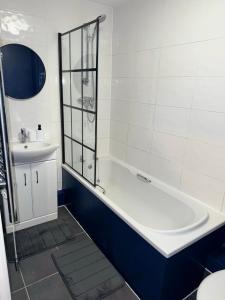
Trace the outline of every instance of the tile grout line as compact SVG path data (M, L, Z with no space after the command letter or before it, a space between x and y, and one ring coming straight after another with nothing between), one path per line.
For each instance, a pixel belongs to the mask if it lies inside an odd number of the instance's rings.
M64 206L65 208L70 215L77 223L83 231L84 232L80 234L85 234L92 240L91 238L81 225L72 214L66 206L65 204Z
M125 284L136 297L138 300L141 300L139 297L130 286L125 280Z
M72 218L74 221L75 219L75 221L79 226L82 230L82 232L76 234L75 236L79 236L80 235L85 234L92 240L90 237L81 225L76 219L67 207L66 205L62 205L59 207L64 207L69 214Z
M86 234L91 240L92 242L92 239L91 238L80 224L72 214L66 206L67 205L63 205L68 212L71 216L79 225L84 232L84 234ZM124 279L125 283L131 291L137 298L137 299L141 300L140 299L134 291L126 281ZM100 250L99 247L98 249Z
M214 41L223 40L225 39L225 37L224 35L220 35L222 36L211 38L213 37L205 39L199 39L192 41L183 41L185 42L167 44L167 43L153 47L148 48L138 49L133 50L133 52L125 51L120 51L112 53L112 56L125 55L132 53L135 55L135 53L144 52L150 51L170 48L182 46L202 43Z
M199 289L197 288L194 290L182 299L183 300L189 300L187 299Z
M11 294L15 294L15 293L20 291L24 289L25 289L28 299L29 300L30 300L29 293L27 288L44 280L55 275L59 274L59 272L56 272L47 276L44 277L36 281L29 284L26 284L21 268L19 266L19 273L20 273L23 284L23 287L15 290L11 292ZM77 233L76 236L78 236L84 234L85 234L85 232L81 226L73 216L70 212L65 205L58 206L60 207L64 207L72 218L75 220L83 231L84 232Z
M25 286L26 288L30 288L29 287L41 282L45 280L46 279L50 278L60 273L58 272L54 272L56 273L51 274L40 279Z
M183 300L188 300L189 297L197 291L199 287L198 287L195 289L182 299ZM213 273L209 270L210 269L204 268L205 270L206 271L210 274L208 276ZM202 282L204 280L203 278Z
M25 289L25 286L22 286L24 287L11 291L11 294L13 294L22 290Z
M205 270L211 274L215 272L210 271L209 269L205 267Z
M21 276L24 286L24 288L26 292L28 300L31 300L27 289L25 281L23 276L22 271L19 266L19 269Z

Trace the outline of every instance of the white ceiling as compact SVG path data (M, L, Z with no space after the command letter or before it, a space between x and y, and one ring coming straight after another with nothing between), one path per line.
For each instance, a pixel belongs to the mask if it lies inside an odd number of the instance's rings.
M96 2L98 3L107 5L113 7L117 7L129 1L130 0L92 0L90 1Z

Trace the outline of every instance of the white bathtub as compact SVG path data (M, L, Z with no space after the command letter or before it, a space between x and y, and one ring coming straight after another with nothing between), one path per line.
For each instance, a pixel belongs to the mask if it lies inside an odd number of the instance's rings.
M102 159L98 161L97 170L97 179L100 186L95 188L70 168L64 165L63 167L71 174L83 184L121 218L162 254L167 257L171 256L223 225L225 222L225 215L215 211L193 198L169 186L164 183L137 170L117 160L112 159Z
M134 169L129 169L111 160L101 160L99 168L98 177L100 180L99 184L105 189L105 195L109 198L127 214L137 222L149 229L156 232L168 234L175 234L192 230L207 221L208 215L207 209L192 199L188 199L163 191L158 181L142 174Z

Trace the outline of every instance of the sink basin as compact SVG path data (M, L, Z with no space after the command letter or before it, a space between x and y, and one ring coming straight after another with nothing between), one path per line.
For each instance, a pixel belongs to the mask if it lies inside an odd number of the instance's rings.
M11 150L13 157L15 163L24 162L28 162L37 161L43 159L54 152L58 147L58 145L45 142L33 142L29 143L12 143L11 146Z

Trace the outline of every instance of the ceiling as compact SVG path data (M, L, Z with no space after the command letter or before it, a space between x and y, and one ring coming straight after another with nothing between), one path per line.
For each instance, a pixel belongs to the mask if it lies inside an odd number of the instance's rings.
M117 7L129 1L130 0L92 0L90 1L96 2L98 3L107 5L113 7Z

